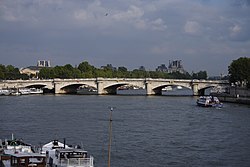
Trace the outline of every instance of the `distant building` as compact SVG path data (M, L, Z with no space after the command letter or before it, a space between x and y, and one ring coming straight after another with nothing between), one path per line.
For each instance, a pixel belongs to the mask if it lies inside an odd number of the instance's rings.
M139 69L141 71L146 71L145 67L144 66L140 66Z
M162 64L156 68L156 71L163 72L168 72L168 69L165 64Z
M117 70L116 69L116 67L113 67L112 64L108 64L105 66L101 66L101 69L109 69L113 71Z
M28 76L37 78L38 76L39 71L43 68L50 67L51 67L50 62L51 61L42 60L40 60L37 62L37 66L31 66L23 68L22 68L19 70L21 74L27 74Z
M176 60L172 61L169 61L168 72L169 73L178 72L184 74L182 73L186 73L186 72L183 67L181 61L182 60Z
M50 62L51 61L43 60L38 60L37 65L37 67L51 67Z

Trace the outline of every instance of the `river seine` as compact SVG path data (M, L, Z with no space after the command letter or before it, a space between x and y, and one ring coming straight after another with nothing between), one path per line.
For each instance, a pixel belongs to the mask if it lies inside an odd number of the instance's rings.
M186 166L199 167L201 166L250 167L250 106L226 103L222 109L196 107L196 97L142 96L117 96L75 95L40 95L36 96L0 96L0 139L11 138L12 132L16 138L21 138L28 143L37 146L44 144L54 139L58 139L62 141L65 137L68 144L79 144L95 157L95 167L103 167L107 166L109 114L109 106L114 107L113 118L111 166L116 167L181 167Z

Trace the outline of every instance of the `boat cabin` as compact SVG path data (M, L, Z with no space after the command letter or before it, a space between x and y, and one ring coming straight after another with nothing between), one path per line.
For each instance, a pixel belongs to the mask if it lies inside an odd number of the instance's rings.
M46 156L41 154L35 153L19 153L17 154L11 154L10 157L11 157L9 161L5 161L5 163L4 163L6 167L38 167L45 167L46 165Z
M61 167L73 166L78 167L93 167L93 157L88 155L87 151L81 149L73 148L70 148L66 149L55 149L53 154L52 150L51 152L47 151L46 153L47 157L47 163L52 167L54 166Z
M65 159L76 158L87 158L87 151L82 150L78 149L57 149L55 155L55 156L60 159L67 158Z

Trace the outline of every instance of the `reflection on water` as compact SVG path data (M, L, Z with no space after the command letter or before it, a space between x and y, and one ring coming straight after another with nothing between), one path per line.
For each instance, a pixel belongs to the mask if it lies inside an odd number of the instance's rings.
M168 86L164 88L163 88L161 92L161 95L166 96L192 96L193 94L193 90L184 87L178 86ZM146 90L144 89L117 89L117 91L116 91L118 95L146 95ZM210 94L211 88L209 88L205 90L205 95L209 95Z

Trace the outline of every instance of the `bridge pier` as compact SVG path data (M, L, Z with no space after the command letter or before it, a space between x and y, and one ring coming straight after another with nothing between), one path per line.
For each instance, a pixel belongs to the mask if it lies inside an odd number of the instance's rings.
M53 93L58 94L63 94L67 92L65 91L62 89L61 90L62 85L58 83L54 83L54 89L55 87L54 91L56 91Z
M99 96L100 95L107 94L107 93L104 88L104 84L102 80L101 82L101 80L97 78L96 81L97 92Z
M145 80L145 85L146 91L146 95L151 95L155 94L152 88L152 85L150 81L146 79Z
M194 96L198 96L199 94L198 88L198 84L193 84L192 86L193 94Z

